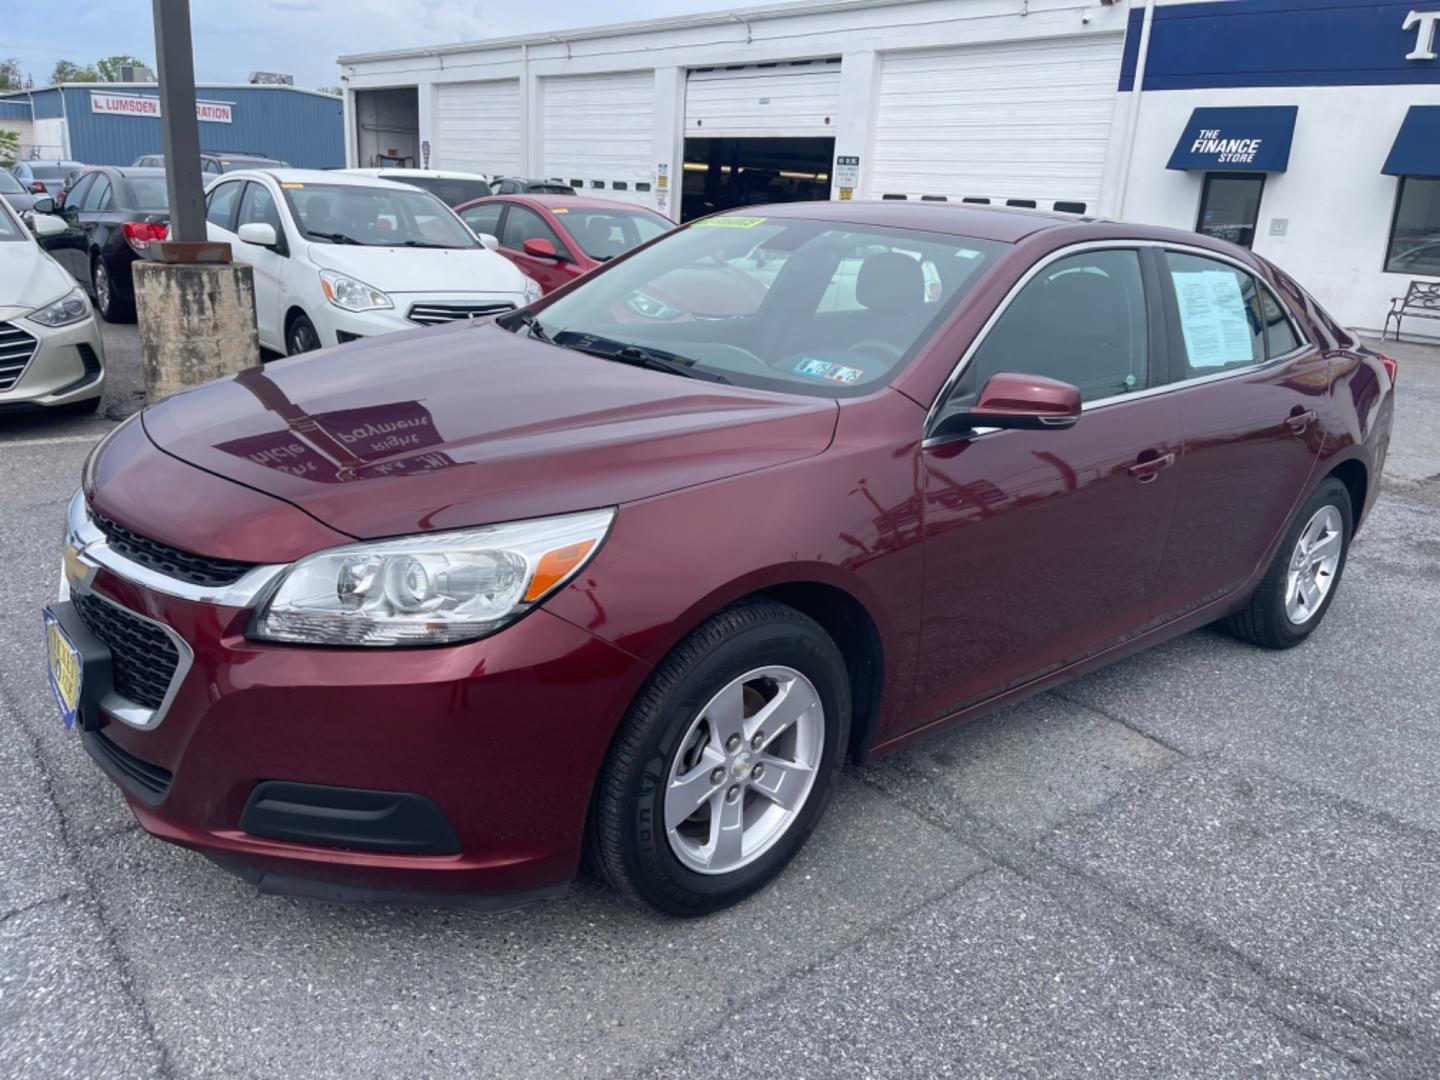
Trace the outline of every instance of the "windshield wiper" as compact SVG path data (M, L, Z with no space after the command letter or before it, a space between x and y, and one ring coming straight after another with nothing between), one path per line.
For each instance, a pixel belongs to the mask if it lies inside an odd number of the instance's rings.
M552 343L550 338L539 322L537 317L529 311L522 310L507 317L520 326L527 327L529 336L545 343ZM505 329L512 329L507 325Z
M450 249L458 247L458 245L443 244L414 240L406 240L395 246L403 246L415 248L423 248Z
M338 244L347 244L363 246L362 242L355 239L345 234L339 233L316 231L306 229L307 236L329 241Z
M554 344L605 359L686 377L730 385L731 380L723 375L696 367L693 362L680 357L676 354L646 348L574 331L563 331L554 338Z

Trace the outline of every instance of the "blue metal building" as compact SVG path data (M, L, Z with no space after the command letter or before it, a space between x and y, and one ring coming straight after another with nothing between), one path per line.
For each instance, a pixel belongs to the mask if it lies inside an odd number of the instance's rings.
M22 157L63 158L91 164L129 165L139 156L163 151L157 87L152 83L74 83L0 95L0 126L21 131ZM344 165L343 107L340 97L284 85L204 84L197 87L200 146L205 150L255 153L284 160L297 167L326 168Z

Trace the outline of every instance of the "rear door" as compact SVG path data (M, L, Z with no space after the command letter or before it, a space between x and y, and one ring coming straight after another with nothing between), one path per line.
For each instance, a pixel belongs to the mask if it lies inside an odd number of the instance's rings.
M1309 341L1279 298L1243 264L1194 250L1165 249L1156 251L1171 333L1172 379L1184 438L1182 490L1160 574L1158 592L1167 613L1175 614L1216 599L1240 587L1262 562L1310 485L1325 438L1321 418L1332 372L1320 349Z
M972 349L946 402L972 404L989 377L1001 371L1041 375L1071 383L1083 393L1084 413L1069 430L980 430L922 449L925 543L925 584L915 718L919 727L1095 653L1144 626L1154 616L1154 587L1179 491L1179 409L1173 394L1145 392L1166 374L1163 326L1154 274L1139 247L1107 245L1048 258L1004 305Z

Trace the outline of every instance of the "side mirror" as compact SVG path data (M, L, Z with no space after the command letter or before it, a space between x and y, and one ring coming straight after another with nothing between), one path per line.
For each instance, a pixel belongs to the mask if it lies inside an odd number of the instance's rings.
M49 214L41 213L34 216L31 226L32 230L37 238L48 238L58 236L66 232L67 224L61 219Z
M978 428L1025 429L1061 429L1073 427L1081 415L1081 395L1078 388L1070 384L1041 376L999 371L984 384L975 405L945 414L930 437L952 436Z
M491 251L498 251L500 247L499 239L493 233L475 233L482 246Z
M39 214L52 214L56 208L56 204L53 198L48 196L35 199L31 208L34 213Z
M553 243L547 239L541 238L532 238L524 241L523 250L526 254L539 258L558 259L559 255Z
M241 225L238 230L238 238L243 242L268 248L275 248L278 244L278 238L273 225L265 222L249 222Z

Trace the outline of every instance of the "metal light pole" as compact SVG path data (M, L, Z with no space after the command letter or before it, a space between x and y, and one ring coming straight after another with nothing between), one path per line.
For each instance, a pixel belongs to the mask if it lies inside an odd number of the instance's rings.
M200 158L189 0L153 0L153 22L156 50L164 152L167 168L167 190L170 216L169 241L206 242L204 195Z
M252 267L233 263L230 244L207 240L191 35L189 0L152 0L170 223L166 240L151 242L149 257L134 266L135 294L147 400L153 402L183 389L259 363Z

